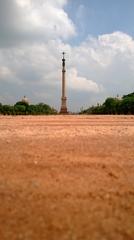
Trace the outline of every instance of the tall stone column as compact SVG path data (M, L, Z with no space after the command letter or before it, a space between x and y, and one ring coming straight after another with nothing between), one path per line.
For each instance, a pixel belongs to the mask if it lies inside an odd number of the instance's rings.
M67 100L66 95L66 75L65 60L65 54L63 51L62 66L62 90L61 105L60 114L68 114L67 107L67 103L66 105Z

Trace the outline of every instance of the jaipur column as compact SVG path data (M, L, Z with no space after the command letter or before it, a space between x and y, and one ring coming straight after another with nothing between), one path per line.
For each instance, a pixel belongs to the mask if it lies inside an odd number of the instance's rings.
M68 114L67 108L67 104L66 89L66 73L65 60L66 62L65 58L65 54L63 51L62 66L62 90L61 105L60 114Z

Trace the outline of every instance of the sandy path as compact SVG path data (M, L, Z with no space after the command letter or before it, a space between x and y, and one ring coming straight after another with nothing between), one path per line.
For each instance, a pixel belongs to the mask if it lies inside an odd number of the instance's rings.
M59 116L33 117L0 117L0 240L7 240L65 240L133 240L134 238L134 116Z

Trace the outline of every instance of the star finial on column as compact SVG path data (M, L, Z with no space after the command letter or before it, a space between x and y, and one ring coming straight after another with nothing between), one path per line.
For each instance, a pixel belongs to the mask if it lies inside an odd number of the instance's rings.
M64 58L66 53L65 52L61 53L63 54L63 59L66 59Z

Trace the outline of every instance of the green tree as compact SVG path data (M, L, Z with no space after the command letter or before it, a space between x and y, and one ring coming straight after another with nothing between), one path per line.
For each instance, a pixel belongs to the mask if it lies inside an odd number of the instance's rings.
M35 105L31 105L33 104L29 105L27 109L28 113L28 114L33 115L37 115L37 106Z
M1 109L1 113L4 115L14 115L14 107L9 105L3 105Z
M28 111L29 103L22 101L17 102L14 106L14 107L16 115L24 115L28 114Z
M134 95L130 96L127 96L123 98L120 106L120 110L122 114L134 114Z
M0 103L0 114L2 114L2 103Z
M15 114L18 115L25 115L26 113L26 107L27 106L23 105L16 104L14 107Z
M118 112L119 104L120 100L116 98L107 98L104 103L103 106L104 106L104 110L105 114L117 114Z

